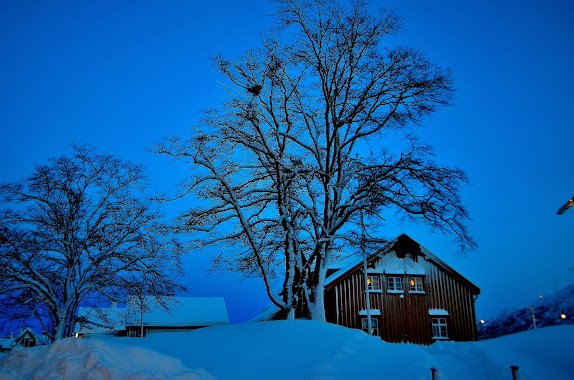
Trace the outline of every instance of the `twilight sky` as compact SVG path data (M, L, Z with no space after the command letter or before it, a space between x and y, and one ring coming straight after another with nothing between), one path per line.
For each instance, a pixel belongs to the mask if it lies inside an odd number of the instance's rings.
M456 90L455 106L441 110L417 132L422 140L435 146L438 162L463 168L472 181L463 194L472 218L470 229L480 247L465 257L458 256L451 236L440 235L423 226L390 222L383 235L392 239L404 231L482 289L477 302L477 317L486 319L506 307L519 306L574 281L574 209L558 217L556 210L574 194L573 153L574 123L572 119L574 78L574 3L567 0L489 0L478 2L411 0L377 1L396 11L404 19L403 30L393 42L422 49L435 63L452 68ZM15 181L29 174L35 165L51 157L70 153L70 143L90 144L119 157L147 165L151 189L168 192L185 176L185 167L145 151L164 136L184 135L198 123L203 109L217 106L226 96L210 58L219 52L232 59L248 48L259 46L259 36L273 25L273 4L267 0L249 0L242 2L227 0L120 1L4 0L0 4L0 182ZM225 296L232 322L242 322L252 317L268 303L260 280L244 280L228 275L208 275L210 252L188 254L187 284L194 296ZM169 207L173 210L185 208L185 200Z

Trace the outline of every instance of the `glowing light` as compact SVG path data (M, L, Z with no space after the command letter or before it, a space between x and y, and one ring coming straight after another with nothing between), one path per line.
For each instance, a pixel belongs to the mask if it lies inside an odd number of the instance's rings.
M481 319L480 322L482 324L486 323L485 322L485 320Z
M563 313L560 315L561 319L566 319L566 314Z

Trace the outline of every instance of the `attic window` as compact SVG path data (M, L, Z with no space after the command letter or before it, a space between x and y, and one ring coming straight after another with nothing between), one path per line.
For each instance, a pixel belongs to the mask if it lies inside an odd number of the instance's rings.
M367 280L367 285L369 290L381 290L380 277L381 276L375 275L368 275Z
M409 277L409 293L413 293L418 294L416 293L422 294L424 293L423 278L421 277Z
M398 276L388 276L387 279L387 292L392 293L403 293L403 287L402 278Z

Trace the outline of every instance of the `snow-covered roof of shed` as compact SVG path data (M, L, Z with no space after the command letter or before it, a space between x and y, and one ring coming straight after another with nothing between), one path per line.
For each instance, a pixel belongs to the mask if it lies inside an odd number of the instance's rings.
M13 347L15 338L0 338L0 348L1 348L5 350L10 349Z
M170 310L166 310L153 301L150 302L150 312L144 312L143 319L144 325L172 327L184 326L189 327L199 327L226 324L230 323L225 302L223 297L183 297L167 296L167 305ZM139 325L140 321L139 309L132 307L130 309L131 314L129 320L135 325Z

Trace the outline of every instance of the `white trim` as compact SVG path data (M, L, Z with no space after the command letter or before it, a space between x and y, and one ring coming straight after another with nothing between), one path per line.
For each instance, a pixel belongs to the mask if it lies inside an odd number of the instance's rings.
M387 290L387 293L392 294L404 294L404 290Z
M381 313L380 309L371 309L370 312L371 316L381 316ZM358 314L361 316L367 316L367 310L360 310Z

